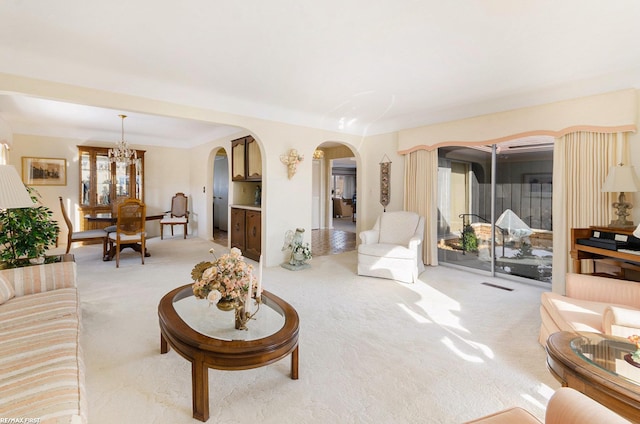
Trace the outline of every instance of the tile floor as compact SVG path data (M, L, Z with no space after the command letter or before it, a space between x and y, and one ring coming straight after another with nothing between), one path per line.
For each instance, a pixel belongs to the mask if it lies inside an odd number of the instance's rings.
M340 220L336 219L334 222L334 229L324 229L312 230L312 238L311 242L312 252L314 256L323 256L341 253L354 250L356 246L356 241L355 224L350 220ZM214 239L217 243L226 244L228 239L228 233L214 229Z
M314 256L323 256L350 251L355 249L356 245L355 223L350 218L346 219L334 219L334 229L322 229L312 230L312 240L311 244L312 250Z

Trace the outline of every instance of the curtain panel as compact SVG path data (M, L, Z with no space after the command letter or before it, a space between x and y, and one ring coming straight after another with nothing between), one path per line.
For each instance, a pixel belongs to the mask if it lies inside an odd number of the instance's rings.
M419 150L405 155L404 194L404 210L415 212L425 217L425 232L423 240L422 258L425 265L438 265L437 244L437 188L438 154L437 149L431 151Z
M617 193L603 193L601 189L610 167L618 162L617 153L625 142L626 133L609 133L575 132L557 138L554 144L553 185L553 277L552 290L561 294L565 293L565 276L567 272L572 272L571 259L569 252L571 245L571 228L583 228L596 225L608 225L615 214L611 205ZM627 158L620 157L624 162Z
M8 158L9 146L5 143L0 143L0 165L4 164L8 164Z

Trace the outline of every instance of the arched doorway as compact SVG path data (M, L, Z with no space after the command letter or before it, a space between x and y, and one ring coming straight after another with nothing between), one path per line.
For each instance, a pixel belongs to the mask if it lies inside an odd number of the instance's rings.
M223 148L219 148L214 156L213 167L212 196L212 239L218 243L226 245L228 241L229 213L229 162L226 150Z
M356 177L357 165L355 154L349 147L340 143L326 142L317 147L313 155L312 196L312 251L315 256L321 256L354 250L356 245L357 201L357 181Z

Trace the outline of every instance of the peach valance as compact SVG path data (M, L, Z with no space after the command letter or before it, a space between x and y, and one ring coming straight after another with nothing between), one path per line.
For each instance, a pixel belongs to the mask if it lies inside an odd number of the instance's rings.
M448 145L465 145L492 144L530 136L551 136L556 138L572 132L583 131L610 133L636 131L637 103L638 103L636 89L627 89L614 92L497 113L399 131L398 136L398 153L405 154L418 150L429 150Z

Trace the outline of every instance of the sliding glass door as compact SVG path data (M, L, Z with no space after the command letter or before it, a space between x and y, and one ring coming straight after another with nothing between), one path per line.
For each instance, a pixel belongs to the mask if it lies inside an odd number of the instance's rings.
M439 189L438 249L439 261L475 269L526 278L544 282L551 282L552 236L551 208L553 153L552 139L536 139L532 144L530 139L495 146L467 147L448 147L439 149L438 185Z

